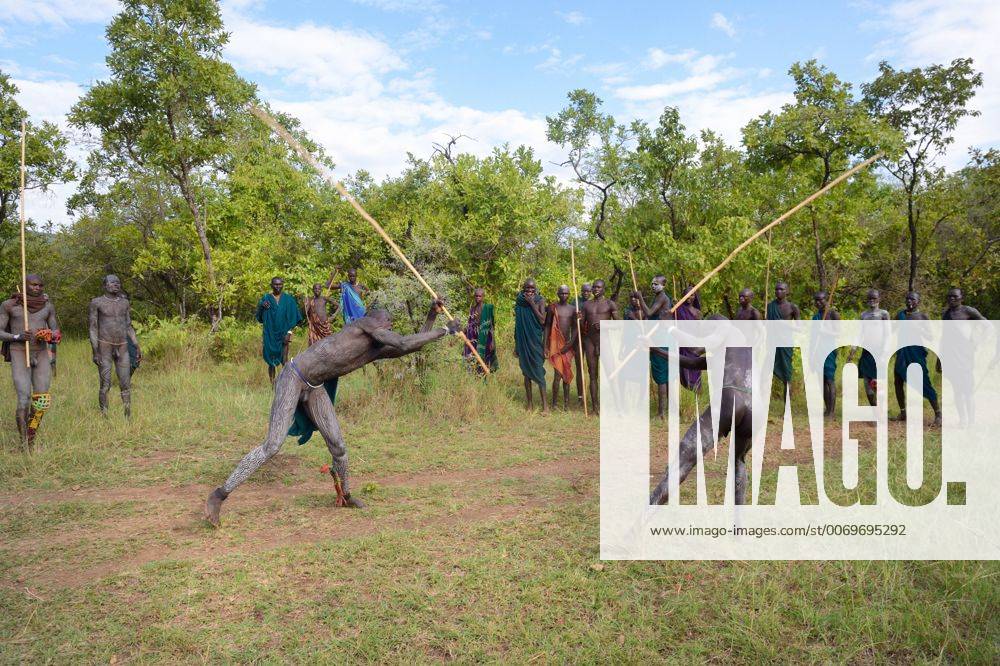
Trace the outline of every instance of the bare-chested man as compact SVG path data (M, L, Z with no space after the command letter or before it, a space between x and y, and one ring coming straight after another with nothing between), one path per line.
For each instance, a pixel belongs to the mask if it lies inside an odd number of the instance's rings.
M964 295L961 289L956 287L951 287L946 296L947 306L940 317L944 320L987 320L976 308L963 304Z
M92 359L99 370L100 381L99 390L99 406L102 415L106 416L108 408L108 393L111 387L113 369L117 375L125 417L131 417L130 387L132 370L128 347L129 341L136 349L137 362L141 361L141 351L131 321L129 300L124 296L119 278L114 275L108 275L103 280L104 294L91 300L89 308L89 335L93 355Z
M563 387L563 399L564 409L568 409L568 403L573 359L579 355L575 351L577 347L576 315L577 311L573 304L568 302L570 291L568 285L561 285L557 290L558 302L552 304L547 308L544 326L544 348L548 359L554 370L551 404L555 408L558 397L558 386L561 380Z
M922 346L905 346L897 352L893 371L895 393L900 412L895 420L906 421L905 381L908 369L911 364L917 364L920 368L922 376L922 395L930 404L935 414L934 425L941 425L941 414L937 392L932 383L927 365L927 349ZM919 310L920 298L918 292L912 291L907 293L905 300L906 308L897 314L897 320L926 321L930 318Z
M862 349L858 367L868 402L872 406L876 405L877 399L877 369L874 356L867 350ZM861 321L889 321L889 313L880 307L880 292L876 289L869 289L866 294L866 309L862 311L860 317ZM853 360L856 350L852 351L847 361Z
M210 494L205 507L205 518L218 527L220 509L224 500L257 469L278 452L294 421L297 407L304 408L305 414L323 437L332 456L331 475L334 479L338 495L338 506L363 508L364 504L350 493L347 450L331 398L325 385L375 360L400 357L418 350L428 343L461 330L460 322L453 320L446 327L432 328L443 302L434 301L421 332L403 337L391 329L391 318L386 310L377 310L345 327L339 332L309 347L286 364L276 381L266 440L242 459L225 483Z
M975 420L975 402L972 395L972 381L975 359L972 358L972 346L965 338L963 332L945 327L942 344L953 351L952 356L955 371L950 373L955 394L955 403L959 418L959 427L964 427ZM946 296L947 306L942 313L942 320L982 320L986 319L977 309L963 304L964 295L960 288L951 287ZM940 357L937 361L937 372L941 372Z
M21 293L16 293L0 305L0 339L4 344L4 357L11 363L13 380L17 400L16 409L16 423L22 445L29 449L33 446L35 436L45 413L51 405L50 387L52 366L50 360L49 342L58 342L61 337L53 304L44 293L44 281L35 273L26 276L28 326L24 326L24 300ZM25 342L29 345L30 367L25 357Z
M590 396L595 415L599 412L599 396L598 373L600 354L600 322L618 318L618 308L616 303L605 297L605 282L599 278L592 283L593 298L585 303L582 309L583 319L587 327L587 331L584 336L584 351L587 363Z
M801 313L798 307L788 300L789 290L787 282L778 282L775 286L775 299L767 305L766 320L801 320ZM788 347L776 347L775 354L773 373L782 383L782 396L788 396L788 385L791 379L793 371L793 349Z
M740 306L734 317L735 320L762 320L764 319L760 312L752 304L754 295L752 290L748 288L744 288L739 292L738 301Z
M836 399L835 383L837 362L836 352L829 352L823 364L823 381L824 417L832 417L835 411ZM841 319L839 312L832 306L828 308L829 295L826 291L820 290L814 296L814 303L817 311L813 316L813 320L828 321Z
M304 308L308 324L308 344L311 345L320 340L331 335L329 317L336 314L339 306L337 301L329 298L324 293L324 284L317 283L312 286L312 296L305 299ZM334 273L332 272L325 286L325 290L330 290L334 280ZM332 311L328 310L331 302L333 306Z
M672 303L670 298L665 291L666 277L658 274L651 283L651 289L655 295L651 306L646 305L643 295L639 291L640 311L641 317L650 320L665 320L674 318L670 311ZM664 420L667 400L669 383L668 362L666 355L654 353L651 349L650 354L650 366L652 379L657 388L657 415L659 419Z

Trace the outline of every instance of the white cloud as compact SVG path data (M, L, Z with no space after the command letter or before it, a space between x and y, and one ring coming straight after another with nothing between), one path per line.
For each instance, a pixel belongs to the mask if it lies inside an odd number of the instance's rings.
M623 115L655 123L666 105L679 107L683 121L690 131L712 129L730 144L738 145L742 138L741 128L752 119L769 110L776 110L793 99L790 91L760 91L755 88L759 79L771 73L755 69L740 69L724 66L725 62L732 58L732 54L702 54L694 50L669 52L654 48L648 50L642 64L646 70L656 71L669 65L678 65L684 75L675 79L640 85L621 86L613 89L613 95L623 102Z
M576 54L564 56L559 48L553 47L547 47L549 55L546 59L537 65L535 68L541 71L561 73L566 73L572 70L575 65L583 58L583 54Z
M325 147L336 163L339 176L365 169L378 178L398 174L406 165L407 152L428 156L433 143L446 140L447 135L464 134L476 140L462 140L459 149L483 156L502 143L529 145L540 151L541 159L562 160L557 148L547 145L545 117L529 115L515 109L487 111L450 103L435 91L432 69L414 71L403 55L381 38L366 32L309 24L292 27L273 26L237 14L226 19L233 36L227 56L242 73L276 77L278 84L287 83L280 91L265 92L271 105L300 119L312 138ZM558 58L550 66L556 69L574 64L581 56L565 56L549 44L526 48L511 47L521 53L545 53Z
M735 27L729 19L721 13L715 12L712 16L710 26L723 32L730 37L734 37L736 33Z
M57 124L64 125L66 116L72 106L83 93L83 89L77 84L71 81L55 80L41 80L13 79L12 82L18 87L17 101L26 110L33 121L49 121Z
M337 29L306 23L293 28L270 25L254 21L238 15L227 16L227 24L231 32L231 39L226 51L227 57L241 70L272 76L280 75L286 83L303 86L312 91L352 91L363 89L374 95L382 88L381 77L389 73L406 69L406 63L386 42L366 32Z
M730 56L707 54L700 55L695 51L689 50L678 53L668 53L654 47L648 51L645 61L646 68L655 70L672 63L683 65L688 75L684 78L645 85L622 86L613 91L616 97L629 101L665 100L674 96L702 90L712 90L738 73L734 68L720 68L720 64Z
M556 11L555 14L568 24L575 25L580 25L590 20L582 12L573 10L575 11L566 12Z
M350 0L356 4L370 6L384 11L393 12L435 12L439 11L444 7L441 3L435 0Z
M1000 4L991 0L907 0L894 3L880 12L884 20L877 24L893 36L882 44L874 56L890 59L896 67L910 67L949 63L955 58L972 57L976 68L983 73L984 82L969 106L982 111L981 117L963 119L955 133L955 142L949 151L946 160L949 168L959 168L967 162L968 147L994 147L1000 145L1000 22Z
M644 62L644 66L649 69L659 69L669 64L681 64L689 62L697 53L694 49L689 49L675 53L670 53L658 48L649 48Z
M739 145L742 139L742 128L752 119L769 110L776 111L784 104L794 100L791 92L778 91L770 92L755 92L745 86L737 86L714 89L707 89L673 96L668 100L649 100L626 103L626 111L629 116L643 119L655 124L666 103L679 108L682 120L690 133L710 128L731 145Z
M616 96L622 99L634 101L663 100L680 94L715 88L718 84L724 81L727 77L719 72L711 72L706 74L693 75L677 81L647 85L627 86L618 88L615 92Z
M59 125L62 130L66 132L66 116L72 106L83 93L83 89L74 82L59 80L44 80L12 79L19 90L16 96L18 102L28 113L32 122L49 121ZM44 193L34 190L26 194L25 209L26 215L39 224L51 221L58 226L66 224L70 219L66 211L66 200L76 190L77 182L53 185L48 193ZM86 159L86 152L81 145L70 143L69 156L80 165Z
M106 22L119 11L120 6L117 0L0 0L0 15L6 20L34 24L46 24L64 27L73 22Z

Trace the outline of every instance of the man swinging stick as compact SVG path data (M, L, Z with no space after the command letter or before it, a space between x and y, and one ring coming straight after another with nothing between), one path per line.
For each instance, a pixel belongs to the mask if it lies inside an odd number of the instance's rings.
M332 456L331 474L336 484L339 506L364 508L364 504L350 493L347 450L331 398L324 385L379 359L396 358L415 352L430 342L461 331L461 324L454 319L445 327L432 328L437 316L443 308L443 302L439 299L433 302L421 331L404 337L391 329L391 317L386 310L378 309L346 326L341 331L314 344L287 363L275 382L275 395L271 409L267 436L263 443L245 455L225 483L210 494L206 502L205 517L211 524L218 526L222 502L257 469L278 452L295 420L297 408L302 407L311 423L320 431Z
M15 390L17 398L16 421L22 444L29 449L33 446L35 436L44 415L51 405L51 396L49 392L51 373L49 342L58 342L61 337L53 304L44 293L42 280L38 275L30 274L25 277L27 297L28 322L25 326L23 313L25 304L21 293L15 293L0 306L0 338L4 343L4 357L11 365ZM26 362L25 341L29 345L30 365Z

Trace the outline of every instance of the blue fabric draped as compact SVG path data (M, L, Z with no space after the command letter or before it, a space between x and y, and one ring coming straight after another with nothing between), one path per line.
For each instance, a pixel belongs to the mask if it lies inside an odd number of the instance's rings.
M366 308L360 296L351 284L345 281L340 283L341 297L341 310L346 325L366 315Z

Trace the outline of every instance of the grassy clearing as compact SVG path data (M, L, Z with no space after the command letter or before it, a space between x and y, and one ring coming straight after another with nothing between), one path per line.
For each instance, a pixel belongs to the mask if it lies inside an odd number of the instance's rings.
M262 364L244 356L218 365L162 354L136 375L134 421L96 418L96 373L79 341L63 346L53 408L42 428L43 451L30 458L18 452L11 429L0 438L0 476L5 496L0 518L0 662L210 662L497 661L647 662L651 661L996 662L1000 657L996 563L870 562L598 562L597 423L575 412L544 417L523 412L516 367L508 360L497 380L485 386L450 363L458 350L445 346L427 355L428 373L419 375L396 362L345 379L338 406L348 440L358 490L372 508L361 513L335 509L329 481L317 472L328 456L320 440L299 448L290 440L276 460L227 503L223 530L210 530L197 519L204 492L225 477L237 459L262 437L270 397ZM13 403L9 383L1 383L0 399ZM718 475L723 456L707 470Z

